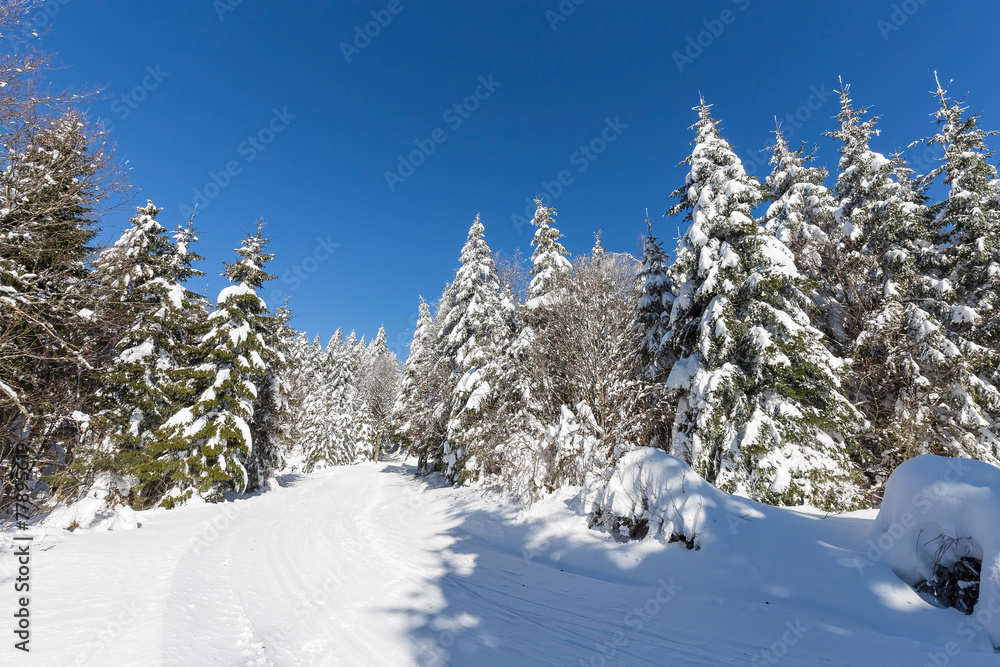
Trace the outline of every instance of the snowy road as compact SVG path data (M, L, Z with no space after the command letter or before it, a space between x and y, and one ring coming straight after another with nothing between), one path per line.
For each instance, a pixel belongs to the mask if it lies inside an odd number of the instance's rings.
M996 665L984 633L960 633L961 613L931 609L877 561L859 571L856 559L864 556L871 514L832 518L766 508L761 519L715 528L724 536L697 552L651 540L622 546L587 528L570 493L558 494L524 512L483 491L430 486L401 465L359 465L297 478L286 488L237 502L140 513L141 529L79 536L60 531L38 532L32 547L32 653L16 652L9 629L0 652L0 665L277 665L918 665ZM0 611L10 619L14 573L7 541L0 556Z

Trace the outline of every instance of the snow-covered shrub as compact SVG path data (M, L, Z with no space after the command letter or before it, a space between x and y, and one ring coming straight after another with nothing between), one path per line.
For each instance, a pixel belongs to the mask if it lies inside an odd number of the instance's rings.
M905 461L892 473L886 485L884 499L876 521L873 538L885 550L884 560L900 578L940 606L956 606L967 613L970 595L959 593L957 589L972 589L975 585L975 569L981 563L977 609L984 609L983 601L1000 600L1000 469L980 461L924 455ZM987 630L994 646L1000 648L1000 614L983 613L976 618Z
M72 531L93 532L138 528L138 522L136 514L128 505L125 499L131 489L136 486L138 480L133 477L106 473L98 476L85 495L71 504L60 504L42 522L46 527L59 528Z
M663 535L669 542L682 541L690 549L700 548L723 525L730 534L747 519L763 516L751 503L718 490L699 476L683 461L654 448L639 448L623 456L606 486L596 497L590 517L590 526L608 529L618 540L641 539L649 535Z

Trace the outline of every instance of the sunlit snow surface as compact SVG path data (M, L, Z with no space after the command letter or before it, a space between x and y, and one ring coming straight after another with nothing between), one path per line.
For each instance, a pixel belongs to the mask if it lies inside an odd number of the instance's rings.
M732 505L754 511L704 524L714 533L696 551L660 538L622 544L588 527L575 489L564 489L524 512L485 489L452 489L436 478L415 478L412 466L390 463L338 468L285 480L287 487L234 502L139 512L139 529L77 535L51 528L32 531L31 654L16 653L9 628L0 647L1 665L465 665L925 665L953 642L949 665L997 665L987 634L960 630L969 617L928 605L894 574L882 558L869 558L875 511L832 517L813 511L773 509L740 499ZM11 619L14 567L8 534L0 554L0 613Z

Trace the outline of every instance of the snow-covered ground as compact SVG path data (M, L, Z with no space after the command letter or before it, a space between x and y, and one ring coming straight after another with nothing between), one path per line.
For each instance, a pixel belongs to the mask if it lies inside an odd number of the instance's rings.
M987 634L958 611L932 608L891 572L872 537L875 511L835 517L739 502L752 510L741 516L722 513L702 529L712 535L697 551L657 538L624 544L588 527L572 490L563 490L525 511L482 489L455 489L413 476L413 467L392 463L345 467L292 479L284 489L233 502L138 513L140 529L78 535L55 529L35 529L31 565L31 654L14 651L11 624L14 566L8 534L0 553L0 612L6 619L0 665L366 665L937 665L996 665Z

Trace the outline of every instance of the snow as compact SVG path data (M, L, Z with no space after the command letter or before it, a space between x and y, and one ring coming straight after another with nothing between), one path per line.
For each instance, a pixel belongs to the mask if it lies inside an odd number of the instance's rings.
M688 387L695 376L702 367L702 359L697 355L690 355L674 363L672 367L666 383L666 389L684 389Z
M220 305L226 302L231 298L239 296L252 295L257 296L254 288L244 283L228 286L220 291L216 303ZM262 308L264 302L261 300Z
M974 309L967 306L956 305L952 307L951 316L951 321L956 324L969 323L974 324L980 319L980 315Z
M409 464L365 464L282 479L288 485L262 495L136 513L140 529L85 535L43 525L32 528L32 653L26 660L9 641L0 646L0 665L363 665L377 667L420 665L766 665L779 653L785 665L875 666L936 664L930 656L961 654L948 665L996 665L989 638L958 611L937 609L925 602L870 550L874 511L827 517L815 511L771 508L721 494L686 474L684 516L704 516L699 551L656 537L620 544L601 531L588 529L578 488L566 487L526 510L481 487L453 489L438 476L417 478ZM676 485L681 463L650 457L645 479ZM0 543L0 590L11 591L14 572L9 533Z
M139 345L124 351L120 354L118 359L119 363L128 364L137 362L153 354L155 350L155 345L152 339L148 339Z
M648 448L639 448L626 455L619 461L611 478L595 500L595 506L616 517L648 522L650 535L684 538L699 548L708 541L724 537L727 531L719 529L729 516L763 518L763 514L753 508L750 503L721 492L697 475L682 461L659 450Z
M102 474L93 484L87 494L81 499L69 505L61 504L48 514L43 523L45 527L53 529L71 530L79 533L134 529L138 527L137 514L130 507L121 507L107 501L108 495L114 491L122 495L127 494L132 482L118 475Z
M873 530L872 539L876 547L881 550L885 561L902 580L913 586L934 577L936 566L950 567L966 555L983 561L979 598L974 617L987 631L994 647L1000 648L1000 531L1000 469L980 461L924 455L906 461L893 471L886 485L884 500Z

